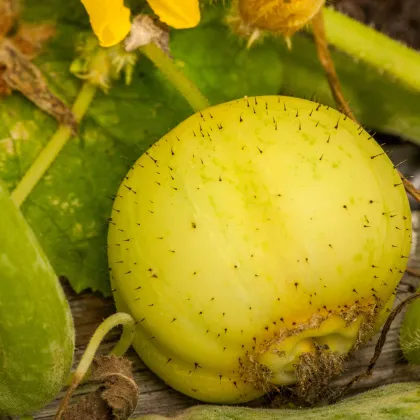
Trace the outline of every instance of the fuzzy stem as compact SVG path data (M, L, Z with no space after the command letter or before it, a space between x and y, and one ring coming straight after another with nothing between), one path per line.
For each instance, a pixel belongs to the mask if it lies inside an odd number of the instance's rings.
M420 270L412 268L407 267L405 271L410 275L414 276L415 277L419 277L420 279Z
M403 184L407 193L411 195L417 202L420 202L420 191L406 178L404 176L399 170L398 172L403 182Z
M130 347L135 335L134 320L130 317L133 321L126 324L122 324L124 325L122 334L118 342L112 350L110 354L120 357L124 356L124 355ZM120 315L128 315L124 314L120 313Z
M44 149L40 153L32 165L26 172L14 191L11 193L11 197L16 206L20 207L49 168L56 158L71 136L71 128L61 124L58 129L52 137ZM96 92L96 87L89 82L85 82L80 91L71 110L79 122L86 112Z
M210 105L208 100L189 79L185 76L183 72L177 68L173 60L169 57L154 43L150 43L139 48L142 53L147 56L172 84L182 95L195 111L199 111L205 109Z
M323 8L312 18L312 23L315 43L319 59L325 71L335 101L343 113L353 120L356 121L355 117L344 97L334 63L329 50L325 32L324 15Z
M336 103L341 107L341 111L357 123L357 120L346 101L342 92L340 82L328 47L328 43L325 31L326 25L330 43L340 48L346 52L362 58L368 63L379 68L381 72L385 70L398 77L399 74L406 74L405 69L400 67L400 62L404 56L402 52L408 52L408 61L419 61L414 65L420 68L420 55L399 43L341 14L330 9L324 8L313 18L312 23L314 39L319 59L326 73L328 81ZM382 60L387 57L387 53L383 54L381 48L375 44L382 41L389 44L390 49L392 44L395 50L396 60L391 59L391 64L382 65ZM418 202L420 202L420 191L398 170L397 170L406 191L409 194ZM413 80L410 76L409 80L418 81L411 86L418 90L420 89L420 77L416 76ZM345 32L342 26L347 22L350 26ZM350 42L348 42L349 37L342 35L344 32L351 33ZM371 50L379 52L377 55L371 54ZM360 29L361 34L357 34L357 29ZM380 61L375 62L375 57ZM358 47L354 49L356 43ZM407 84L407 80L402 82ZM352 23L355 27L351 27ZM370 34L370 38L366 35ZM367 36L366 40L363 36ZM367 41L371 40L371 44ZM366 44L367 48L363 48Z
M312 23L314 39L319 59L321 64L325 70L330 87L337 105L341 106L342 112L356 122L357 121L343 95L340 82L329 50L325 30L325 23L324 14L331 14L331 10L324 8L312 19ZM398 171L407 193L420 202L420 191L415 188L413 184ZM414 276L420 277L420 272L407 267L406 272ZM335 26L330 24L333 20L329 17L329 26ZM335 13L337 12L332 12L332 16L340 16Z
M71 383L63 399L62 400L55 416L55 420L60 420L68 404L70 398L73 392L81 382L89 370L89 369L99 345L110 330L119 325L123 326L124 330L119 342L114 348L111 353L120 356L122 356L131 344L132 339L134 336L134 330L135 322L131 315L124 313L117 313L108 317L100 324L91 338L87 347L82 357L76 370L72 376Z
M123 331L121 336L118 342L115 346L111 351L110 354L120 357L124 356L124 355L130 346L134 338L135 330L130 323L126 325L122 324L123 326ZM71 386L76 372L73 372L69 377L66 382L66 386ZM89 368L87 372L81 380L79 384L87 381L90 375L90 371ZM104 323L97 328L99 329ZM126 315L125 313L121 315Z
M416 91L420 91L420 56L417 52L377 31L372 28L358 22L330 8L324 8L325 26L329 44L337 48L351 56L364 62L377 69L381 74L386 73L391 76L398 79L401 83Z

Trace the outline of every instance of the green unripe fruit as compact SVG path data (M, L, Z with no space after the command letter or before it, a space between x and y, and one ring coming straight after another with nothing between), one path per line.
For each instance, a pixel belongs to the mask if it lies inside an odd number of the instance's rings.
M400 331L400 345L405 358L409 363L419 365L420 363L420 300L416 300L410 304L404 316L404 319Z
M418 383L412 382L410 383L400 383L382 386L343 400L336 404L327 406L307 409L276 409L198 405L185 410L176 417L177 420L281 420L348 420L402 420L417 419L420 408L420 400L419 395L420 387ZM169 417L151 414L132 420L173 420L173 417Z
M314 355L322 349L332 358L347 354L353 346L380 326L393 299L393 292L405 269L410 246L411 222L409 205L400 177L386 154L368 133L337 111L310 101L290 97L269 96L243 99L212 107L185 120L148 150L133 166L122 183L114 204L109 233L109 262L118 310L130 312L138 322L134 347L146 364L172 387L199 400L221 403L243 402L262 395L272 385L287 385L300 381L299 370L303 355Z
M74 349L74 330L70 309L56 275L29 226L10 198L7 190L0 184L1 239L0 244L0 415L18 415L32 413L51 401L61 389L70 372Z

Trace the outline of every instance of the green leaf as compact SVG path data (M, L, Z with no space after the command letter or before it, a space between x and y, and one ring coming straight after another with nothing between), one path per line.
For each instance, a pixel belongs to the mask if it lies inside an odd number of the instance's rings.
M98 93L81 125L80 136L69 141L46 175L23 204L23 212L39 239L57 274L67 277L77 293L86 288L100 291L107 296L110 292L106 256L107 221L111 214L112 197L129 168L147 147L192 113L188 105L164 79L147 59L142 57L135 71L132 84L126 87L122 82L115 84L108 95ZM0 102L0 145L0 176L13 188L56 130L56 123L17 94ZM247 54L243 52L240 44L232 38L223 47L224 59L219 59L217 52L211 54L215 60L209 75L207 91L217 92L217 101L229 100L251 93L277 93L281 86L281 59L269 46L263 46ZM53 90L70 104L76 96L81 84L68 70L74 55L74 42L79 31L88 25L78 0L61 1L57 0L39 1L27 0L25 14L35 21L48 18L48 10L53 11L51 16L57 19L58 34L45 53L36 62L47 77ZM211 26L204 24L202 28L182 32L191 40L212 38L214 42L222 42L228 31L220 25ZM177 45L178 39L174 38L174 51L182 50L187 53L192 45ZM271 67L269 72L258 73L258 63ZM197 60L203 57L205 46L197 45ZM228 80L219 80L218 75L226 70L230 75ZM232 64L230 57L238 57Z
M318 59L314 43L308 34L297 34L292 39L292 51L288 50L286 44L282 38L266 40L263 45L273 54L278 54L282 63L281 69L273 69L259 53L259 47L252 47L248 53L243 42L243 50L236 55L230 57L227 45L239 42L232 34L220 28L213 18L202 30L195 33L178 32L174 34L174 45L172 50L176 58L184 63L184 72L209 98L211 103L221 102L228 86L239 82L235 81L237 69L230 69L231 63L238 64L241 73L249 71L270 78L278 70L283 84L277 93L306 98L314 98L323 103L336 107L328 83ZM407 86L403 81L389 76L371 67L360 58L356 59L338 51L332 51L333 59L343 88L344 96L360 122L365 126L375 131L397 135L420 145L420 92ZM248 85L248 96L267 93L257 80ZM242 66L241 60L249 61L249 52L254 53L254 65ZM349 45L352 34L348 33ZM399 48L394 48L393 53L397 53ZM420 54L417 54L420 62Z
M357 118L365 127L378 132L394 134L420 145L420 115L418 111L420 107L420 92L414 90L397 80L381 74L364 63L337 51L333 51L333 59L343 88L344 96L349 103ZM281 53L285 59L284 84L283 93L306 97L313 95L320 101L331 106L335 106L329 87L318 60L313 42L308 37L301 35L293 40L293 51L289 54L284 47Z
M38 237L56 272L68 278L77 292L89 287L106 295L110 294L106 253L107 220L111 215L111 199L129 168L145 149L192 113L186 102L145 57L141 57L135 71L132 84L128 87L121 82L115 84L108 95L98 93L81 125L80 135L70 140L45 176L23 205L23 212ZM247 50L244 40L239 40L222 22L224 10L222 6L209 6L203 14L203 20L199 28L172 32L171 49L177 63L214 104L244 96L285 93L308 98L314 95L323 103L334 104L312 42L305 34L293 37L293 51L288 51L282 39L268 40ZM344 92L362 123L372 129L400 135L420 144L420 94L384 77L368 67L340 53L335 53L334 58L344 85ZM70 105L74 100L82 84L69 71L70 64L75 56L75 41L79 32L90 28L88 19L79 0L26 0L23 18L32 22L53 21L57 26L57 35L43 55L35 61L48 79L52 89ZM13 189L57 128L56 123L19 95L15 95L0 101L0 177Z

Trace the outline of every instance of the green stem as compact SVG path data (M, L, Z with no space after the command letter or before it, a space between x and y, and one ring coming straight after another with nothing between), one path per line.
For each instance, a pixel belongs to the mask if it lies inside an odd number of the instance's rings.
M120 324L124 327L124 331L120 339L120 341L114 348L111 353L116 355L123 356L131 344L132 339L134 336L134 328L135 322L131 315L124 313L116 313L105 319L98 327L91 338L85 351L73 376L73 386L78 384L83 378L88 370L91 363L100 344L109 331Z
M140 48L140 51L150 59L155 65L167 78L173 85L183 96L195 111L199 111L205 109L210 105L208 100L188 78L184 74L181 70L177 68L173 60L169 57L154 43L150 43Z
M330 8L325 8L324 13L326 33L329 44L335 47L351 56L364 62L375 68L381 73L385 73L397 79L402 83L412 89L420 92L420 56L417 52L377 31L346 16Z
M133 340L135 332L135 321L130 315L123 313L117 313L112 315L103 321L96 330L90 341L88 346L76 371L71 374L65 383L69 386L74 382L74 377L79 373L80 369L84 370L84 365L89 365L79 382L83 382L87 380L90 375L89 366L99 345L107 333L113 328L118 325L123 325L123 331L119 340L110 353L111 354L120 357L124 356L131 344Z
M85 377L89 375L90 367L99 345L110 330L119 325L123 326L124 330L119 342L110 353L119 356L123 356L130 346L134 336L135 322L131 315L124 313L117 313L108 317L99 325L91 338L79 363L75 371L71 376L69 382L69 387L58 409L55 420L60 420L65 409L73 392Z
M21 180L14 191L10 194L17 207L21 206L36 185L49 168L56 158L71 136L71 129L67 126L61 125L50 140L46 146L41 152ZM72 111L79 122L86 112L96 92L96 87L89 82L85 82L80 91L73 106Z
M119 319L124 321L120 324L124 325L122 334L118 342L112 350L110 354L120 357L124 356L124 355L130 347L135 335L135 322L131 316L123 313L119 313L120 318ZM123 320L123 315L125 317ZM131 318L129 320L128 316Z

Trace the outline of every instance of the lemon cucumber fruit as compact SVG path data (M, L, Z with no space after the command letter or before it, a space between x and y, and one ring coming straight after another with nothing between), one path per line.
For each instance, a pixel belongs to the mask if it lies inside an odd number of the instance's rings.
M188 118L162 138L138 159L122 182L114 202L109 231L109 265L117 308L133 315L137 321L134 348L149 367L173 388L202 401L221 403L244 402L262 395L273 385L291 385L299 380L297 372L303 356L323 351L334 357L342 357L381 326L393 300L394 291L405 269L411 241L411 220L408 200L399 175L385 152L365 130L335 110L311 101L283 96L266 96L241 99L211 107Z

